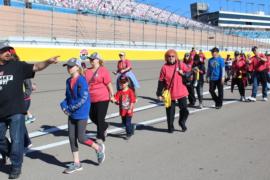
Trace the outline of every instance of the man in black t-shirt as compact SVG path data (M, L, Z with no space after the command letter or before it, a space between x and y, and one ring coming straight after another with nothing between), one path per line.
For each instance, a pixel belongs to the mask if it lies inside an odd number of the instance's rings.
M34 64L29 64L25 62L17 61L9 61L13 48L9 46L4 44L0 44L0 110L0 153L5 156L9 156L11 163L11 170L9 175L9 179L14 179L18 178L21 173L21 169L23 160L24 143L24 139L25 127L23 123L25 123L24 119L25 113L26 115L24 104L23 87L23 83L24 79L33 78L35 74L35 72L43 70L51 64L56 63L58 56L49 59L45 61ZM9 143L6 138L6 132L9 126L9 128L11 143Z

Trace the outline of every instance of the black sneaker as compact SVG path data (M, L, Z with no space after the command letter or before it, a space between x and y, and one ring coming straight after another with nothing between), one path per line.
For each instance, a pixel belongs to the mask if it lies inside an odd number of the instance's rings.
M132 134L127 134L125 138L125 140L129 140L131 138Z
M11 171L9 175L9 179L15 179L19 178L19 177L21 173L21 169L19 168L11 168Z

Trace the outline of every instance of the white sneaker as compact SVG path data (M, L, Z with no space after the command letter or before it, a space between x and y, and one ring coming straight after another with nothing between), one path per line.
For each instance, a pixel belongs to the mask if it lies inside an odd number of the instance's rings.
M264 97L263 100L263 101L267 102L265 101L268 101L268 98Z
M256 98L252 97L249 97L248 100L252 102L256 102Z

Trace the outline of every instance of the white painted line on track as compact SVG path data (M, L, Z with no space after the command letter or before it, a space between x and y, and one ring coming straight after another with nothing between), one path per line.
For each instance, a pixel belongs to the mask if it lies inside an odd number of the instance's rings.
M55 127L43 130L40 130L29 133L29 137L31 138L35 138L41 136L43 136L52 133L62 130L66 130L68 128L67 124L63 125L62 125ZM144 106L137 108L134 109L134 112L138 112L146 110L157 107L162 106L163 106L163 103L155 103L157 104L152 104ZM114 118L119 116L119 115L118 111L117 113L113 113L105 116L106 121L108 119ZM207 91L202 94L205 95L209 94L209 92ZM230 87L225 87L224 90L230 89ZM88 119L88 123L91 123L91 121L92 120Z
M67 140L63 140L58 142L48 144L37 147L32 148L27 151L26 154L29 153L37 151L40 151L56 147L69 143L69 142L68 138ZM164 117L157 118L150 120L144 121L136 124L137 127L142 126L155 124L160 123L166 121L166 116L162 116ZM114 128L109 130L108 131L109 134L124 132L124 128ZM197 109L190 111L190 115L191 114L207 110L212 109L211 107L207 107L202 109ZM233 101L228 101L223 103L223 105L227 105L235 103L240 102L239 100L231 100ZM90 133L86 135L90 137L95 137L96 134L92 133ZM175 115L175 118L179 117L179 113ZM257 97L262 96L262 94L258 94ZM269 91L268 94L270 93ZM212 107L214 107L213 105Z

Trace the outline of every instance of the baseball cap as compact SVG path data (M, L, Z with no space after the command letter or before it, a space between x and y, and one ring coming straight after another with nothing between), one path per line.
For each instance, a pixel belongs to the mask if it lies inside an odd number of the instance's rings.
M6 43L2 43L4 42L0 43L0 53L6 52L7 51L11 49L15 49L14 48L10 46Z
M63 66L67 66L72 67L77 65L77 66L81 67L81 60L80 60L76 58L72 58L70 59L64 64L63 65Z
M80 52L80 54L88 55L88 50L86 49L82 49Z
M121 76L119 80L120 83L123 84L127 82L128 82L128 77L126 76Z
M91 60L97 59L102 60L100 55L96 52L95 52L91 54L88 58Z
M119 55L124 56L125 56L125 53L124 52L120 52Z
M214 52L219 52L219 49L216 47L213 48L209 51Z

